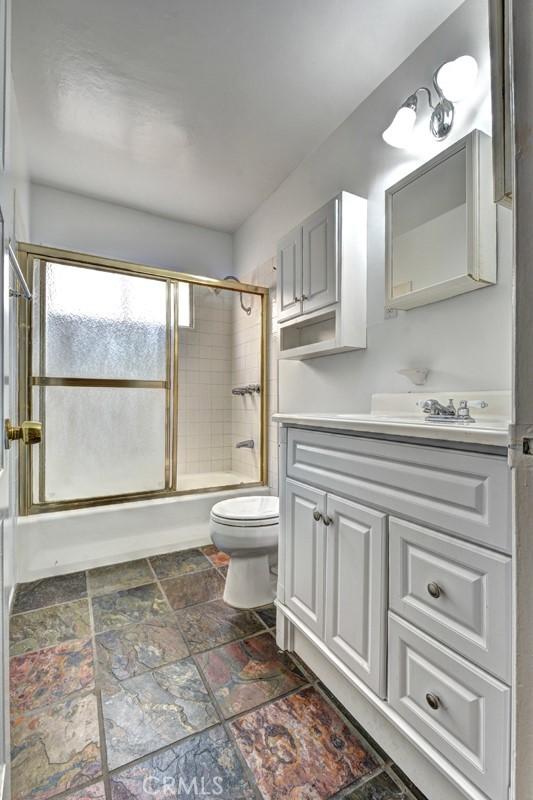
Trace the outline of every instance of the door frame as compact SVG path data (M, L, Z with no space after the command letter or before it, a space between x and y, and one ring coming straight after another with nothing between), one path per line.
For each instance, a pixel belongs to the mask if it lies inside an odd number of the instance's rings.
M533 111L533 5L525 0L513 0L511 12L511 29L512 45L511 64L514 124L513 130L514 150L513 199L514 225L513 336L513 418L510 455L513 476L514 536L514 613L513 680L514 684L513 715L512 779L511 796L519 800L533 800L533 761L531 754L533 735L533 592L531 588L533 573L533 458L526 445L533 436L533 245L533 130L531 124Z

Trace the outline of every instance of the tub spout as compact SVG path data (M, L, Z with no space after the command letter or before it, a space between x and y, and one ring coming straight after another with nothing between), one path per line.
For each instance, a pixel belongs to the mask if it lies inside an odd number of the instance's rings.
M242 441L236 443L235 447L238 449L243 448L247 448L252 449L255 447L254 440L251 439Z

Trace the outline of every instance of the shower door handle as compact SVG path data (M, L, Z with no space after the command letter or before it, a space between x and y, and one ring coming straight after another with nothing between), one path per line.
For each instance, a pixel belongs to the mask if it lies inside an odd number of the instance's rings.
M13 425L9 419L5 419L5 447L9 449L11 441L22 440L24 444L31 445L40 443L42 440L42 422L29 420L24 422L19 426Z

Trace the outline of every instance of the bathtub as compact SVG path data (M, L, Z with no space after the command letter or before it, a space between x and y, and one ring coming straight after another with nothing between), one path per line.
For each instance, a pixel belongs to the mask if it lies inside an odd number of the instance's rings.
M16 536L16 579L18 583L148 556L210 543L208 524L211 507L218 501L237 495L270 494L269 486L244 486L238 489L196 493L149 501L134 502L21 517L18 521ZM191 480L188 489L197 488L200 477L196 475L181 476ZM223 473L226 484L229 473Z

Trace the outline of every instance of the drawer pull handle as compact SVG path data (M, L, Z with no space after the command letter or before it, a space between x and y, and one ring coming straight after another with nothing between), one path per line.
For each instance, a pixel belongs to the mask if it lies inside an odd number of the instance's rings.
M438 584L434 582L430 582L427 586L427 590L431 597L435 598L439 598L440 597L442 593L442 589L441 588Z
M426 701L429 706L432 710L438 710L441 704L439 697L431 693L426 693Z
M321 520L322 520L322 513L317 509L316 508L313 512L313 516L314 520L318 522Z

